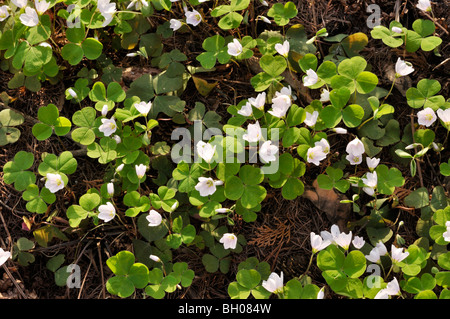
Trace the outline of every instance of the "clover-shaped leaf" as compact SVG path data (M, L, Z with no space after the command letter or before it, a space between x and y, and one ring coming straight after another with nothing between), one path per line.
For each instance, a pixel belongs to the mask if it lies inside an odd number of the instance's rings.
M376 170L378 179L378 183L377 186L378 190L381 194L390 195L395 191L395 187L402 187L405 181L402 175L401 171L393 167L389 169L386 165L382 164L377 166Z
M333 76L331 79L331 86L335 89L345 87L347 87L352 94L355 90L359 93L364 94L371 92L377 86L378 82L378 78L373 72L365 71L367 64L366 60L360 56L356 56L349 59L344 59L338 66L338 75Z
M318 184L320 188L328 190L335 188L341 192L344 193L347 191L351 184L346 180L342 179L343 175L343 170L329 166L325 169L327 174L320 174L317 178Z
M95 122L96 118L96 110L91 107L84 107L84 108L75 112L72 117L72 121L74 125L79 126L73 130L71 134L72 139L77 142L84 145L88 145L92 144L95 140L96 136L95 132L96 126Z
M101 54L103 49L103 45L99 40L89 37L80 43L74 43L70 42L65 45L61 50L61 56L66 60L72 65L76 65L85 57L90 60L96 60Z
M54 130L56 135L61 136L66 135L70 131L72 124L69 119L59 116L59 111L57 107L53 104L49 104L38 109L38 118L41 123L37 123L33 126L32 131L33 135L39 140L44 140L50 137Z
M297 15L298 11L295 4L290 1L284 4L282 3L276 3L271 7L267 13L268 16L273 18L276 24L280 26L283 26L288 24L291 18L295 17Z
M212 69L215 65L217 60L220 64L224 64L228 62L231 56L227 52L227 48L225 45L225 40L222 36L218 35L213 36L209 37L204 40L202 46L206 52L201 53L196 59L200 62L203 67L207 69Z
M429 107L436 111L445 103L445 98L441 95L436 95L441 89L441 84L437 80L431 79L421 79L417 84L417 88L411 87L406 92L406 96L408 105L413 108L425 108Z
M22 195L23 199L27 201L26 207L29 212L34 212L40 214L45 213L47 209L47 204L51 204L55 202L56 198L55 194L51 193L48 189L44 187L40 192L38 186L34 184L30 184L27 188Z
M191 166L184 162L180 162L175 169L172 174L173 178L179 182L178 187L178 191L187 193L192 191L197 183L198 178L202 175L203 171L199 164L195 163Z
M117 147L117 142L113 139L108 137L104 137L100 139L100 143L95 142L87 146L87 155L92 158L97 158L100 164L104 164L108 163L116 159L117 155L116 149Z
M28 170L32 166L34 161L34 157L32 153L27 152L23 151L19 151L14 157L13 161L10 161L5 164L3 168L4 175L3 176L4 182L7 184L14 184L14 188L19 191L25 190L30 184L34 184L36 180L36 177L34 173Z
M125 216L133 217L137 216L140 212L148 211L149 210L151 206L149 197L145 196L140 196L140 194L136 191L132 191L124 195L123 202L124 204L129 207L125 212Z
M143 263L135 263L135 256L130 252L126 251L122 251L117 254L109 258L106 262L108 266L115 275L108 280L106 284L106 287L109 292L122 298L126 298L133 294L136 288L144 288L148 283L149 270Z
M400 23L396 21L392 21L389 26L389 28L380 25L373 28L371 32L371 36L375 39L380 39L384 42L383 43L393 48L400 47L403 43L403 39L399 33L392 31L393 26L394 27L401 28L402 30L403 26Z
M435 24L430 20L418 19L413 22L412 27L413 30L407 30L407 34L402 37L405 37L405 49L409 52L415 52L420 48L424 51L431 51L433 50L442 43L442 39L436 36L431 35L435 32Z
M0 146L3 146L7 144L16 142L20 137L21 133L20 130L14 127L20 125L25 121L22 115L10 109L6 109L1 111L0 112Z
M236 11L246 10L249 5L250 0L231 0L230 5L220 5L215 8L211 12L211 16L214 17L224 16L219 20L218 25L222 30L228 30L236 28L240 25L244 17Z
M68 151L64 151L58 156L54 154L50 154L46 153L42 155L42 162L39 164L38 171L40 175L45 176L49 173L55 173L60 174L66 186L67 185L68 179L66 174L72 174L76 171L77 165L77 160L74 158L72 153Z
M69 220L70 227L78 227L81 221L88 217L101 203L101 198L99 194L92 190L89 190L86 194L82 195L79 200L79 205L72 205L67 209L66 214Z

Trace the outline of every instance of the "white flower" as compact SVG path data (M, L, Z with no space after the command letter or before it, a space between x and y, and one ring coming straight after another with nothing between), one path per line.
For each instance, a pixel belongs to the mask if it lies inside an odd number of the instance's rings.
M152 102L150 101L147 103L143 102L137 103L135 103L134 106L138 112L144 116L148 116L147 115L150 111L152 106Z
M400 34L403 32L401 28L399 27L393 26L395 27L392 27L391 31L392 29L392 33L393 32Z
M114 218L116 213L116 211L114 207L111 202L108 202L104 205L100 205L98 209L99 212L98 217L100 219L104 221L104 222L108 222Z
M375 172L371 173L367 173L365 178L362 178L363 183L367 186L365 187L363 187L363 191L367 193L368 195L373 196L375 192L375 188L377 187L377 173Z
M418 123L427 127L431 126L436 120L437 118L435 112L429 107L426 108L422 110L417 113L418 119Z
M394 263L397 263L403 261L409 254L409 252L403 252L403 248L398 248L393 245L391 247L391 256Z
M0 22L5 20L5 19L9 17L9 7L6 5L4 5L0 7Z
M257 142L262 139L262 133L260 125L258 121L254 124L249 124L247 127L247 133L243 135L243 139L251 143L252 142Z
M323 89L320 96L320 101L323 102L328 102L330 100L329 95L330 92L326 89Z
M315 299L324 299L324 287L322 287L319 291L317 295L317 298Z
M387 289L382 289L375 295L374 299L389 299L389 295L387 291Z
M182 26L182 22L180 20L174 19L170 19L170 28L174 31L178 30Z
M150 209L148 216L147 214L146 219L149 223L148 226L153 227L159 226L160 225L162 221L162 217L160 213L152 209L151 211Z
M218 208L220 209L215 209L215 212L218 213L225 213L231 211L230 209L226 208Z
M45 186L51 193L54 193L64 188L64 182L60 174L47 173L46 175L46 179Z
M424 12L431 11L431 4L429 0L419 0L417 5L415 6Z
M279 43L275 44L275 47L274 47L278 54L279 54L286 58L288 57L288 54L290 49L290 45L288 41L286 40L282 43L284 44Z
M311 243L312 251L314 254L324 249L331 244L331 241L329 240L324 240L321 236L316 234L313 232L311 232L310 235L310 239Z
M222 238L218 241L223 244L225 250L226 249L234 249L236 248L237 240L237 236L232 233L226 233L221 237Z
M264 92L260 93L259 93L256 98L250 98L249 97L248 102L255 107L260 110L264 110L265 103L266 97L266 93Z
M348 143L348 144L346 147L346 151L348 154L361 155L365 152L364 144L357 138L355 138L355 139Z
M335 133L340 134L347 134L347 129L338 127L336 127L332 129Z
M128 57L134 57L138 55L137 52L132 52L125 55Z
M313 85L317 83L319 79L315 71L311 69L308 69L306 72L307 75L303 78L303 81L304 85L308 87Z
M243 116L247 117L251 116L253 112L252 107L252 106L249 101L242 106L240 110L237 111L237 113Z
M102 116L106 116L109 110L108 105L106 104L104 105L103 106L101 112Z
M413 72L414 72L414 68L413 68L411 63L404 61L400 58L398 58L398 59L395 66L396 77L406 76L407 75Z
M369 255L365 255L366 259L374 263L379 263L380 261L380 255L377 249L373 248L370 252Z
M38 14L41 15L45 13L48 9L50 5L50 3L44 0L35 0L35 8Z
M186 19L186 23L195 26L197 26L202 20L201 14L198 11L194 10L192 11L186 11L185 13Z
M37 13L35 9L28 7L25 8L25 13L21 14L19 18L23 25L30 26L28 27L33 27L39 24L39 18Z
M221 185L224 183L221 181L214 181L212 178L208 177L209 178L203 177L199 177L198 180L199 181L196 185L195 188L198 192L199 190L200 195L204 197L210 195L214 194L217 185Z
M321 160L325 159L327 154L324 152L321 146L317 146L313 147L310 147L307 152L307 162L315 164L317 166L319 166Z
M280 91L276 91L275 93L275 97L278 97L280 95L286 95L290 97L291 99L292 95L292 89L290 85L286 86L288 87L283 87Z
M179 204L178 200L174 201L176 202L171 206L170 212L173 212L177 209Z
M116 169L116 172L118 172L122 171L125 164L124 163L120 164Z
M360 155L348 154L346 157L347 160L349 161L351 165L356 165L361 164L362 160L362 156Z
M8 251L4 251L1 247L0 250L0 266L2 266L10 257L11 259L11 253Z
M352 233L351 231L347 234L346 234L343 232L342 231L336 239L335 238L335 243L346 250L348 250L352 239Z
M144 164L138 164L140 165L135 165L135 171L138 178L140 179L144 177L146 172L147 168Z
M321 146L324 153L328 154L330 150L330 146L328 142L325 138L323 138L319 141L315 142L315 146Z
M109 196L113 196L114 194L114 184L111 182L107 184L107 192Z
M147 1L143 0L133 0L127 7L127 9L129 9L134 6L136 10L139 10L143 7L147 7L148 5Z
M382 256L386 255L388 254L386 246L380 241L376 244L377 245L375 247L378 251L381 257Z
M447 229L446 228L446 232L443 233L443 236L444 240L450 242L450 221L447 221L445 225Z
M380 158L374 158L376 157L372 158L366 157L366 161L368 168L372 171L377 167L380 161Z
M271 145L272 141L266 141L260 146L259 151L259 155L262 160L267 163L277 160L275 154L277 154L279 150L277 146L273 145Z
M116 3L110 3L110 0L98 0L97 3L97 9L98 9L105 20L102 25L102 28L106 26L112 21L113 15L116 11Z
M267 17L263 16L262 17L261 15L256 18L259 19L268 24L271 24L271 22Z
M284 284L283 281L284 279L283 272L280 273L280 277L277 273L272 272L267 280L263 280L262 285L266 290L272 293L278 293L282 292Z
M400 293L400 289L399 284L396 278L394 276L394 279L388 283L385 289L386 289L386 293L389 295L399 295Z
M77 98L77 94L72 88L68 88L70 89L67 89L67 91L72 97L73 98Z
M341 233L339 227L335 224L334 223L331 227L330 232L326 231L321 231L320 234L324 240L327 240L331 242L331 243L335 243L335 241L339 236Z
M117 125L113 116L111 119L102 118L101 120L102 124L99 127L99 131L103 133L105 136L109 136L113 134L117 129Z
M365 243L364 239L363 238L359 236L355 236L353 240L352 241L353 246L357 249L359 249L363 247Z
M26 0L11 0L14 5L19 8L23 8L27 6L28 1Z
M283 118L285 117L287 112L291 105L291 98L287 95L281 94L276 97L272 99L272 110L267 112L274 116L279 118Z
M150 255L149 258L154 261L157 262L161 262L161 260L158 256L154 255Z
M313 113L306 112L306 117L304 121L305 124L310 127L314 126L316 124L319 114L319 112L317 111L313 111Z
M243 48L241 44L238 39L233 39L233 41L227 44L228 49L227 52L229 55L234 56L238 56L243 52Z
M202 141L199 141L196 146L198 155L204 160L208 163L210 163L215 153L216 147L217 146L213 146L209 143L206 143Z
M122 141L120 136L116 134L111 137L115 140L115 142L118 144L122 142L120 141Z
M450 108L444 110L440 109L437 110L437 114L440 119L441 120L445 123L443 124L448 128L446 129L450 129Z

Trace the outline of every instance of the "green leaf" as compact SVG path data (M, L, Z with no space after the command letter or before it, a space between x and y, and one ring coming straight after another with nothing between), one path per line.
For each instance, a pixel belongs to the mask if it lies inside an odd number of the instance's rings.
M131 252L127 251L121 251L114 256L113 256L107 259L106 263L107 265L114 274L118 276L122 275L123 276L128 274L135 261L135 257L134 256Z
M84 52L81 46L74 43L67 43L61 50L61 56L66 60L72 65L76 65L82 60L84 56Z
M82 48L87 59L91 60L95 60L101 55L103 47L103 44L97 40L93 38L86 38L81 45Z
M417 189L411 193L404 199L405 203L408 207L413 207L418 209L429 205L429 195L428 190L424 187L422 187Z
M277 55L278 56L267 55L263 55L260 60L260 65L263 70L268 74L274 78L278 76L286 70L287 64L286 60L284 57Z
M225 194L227 198L233 200L237 200L243 195L244 191L244 185L240 178L236 176L230 176L225 182Z
M122 298L126 298L132 295L135 291L135 287L133 283L129 278L122 276L114 276L109 279L106 283L106 287L108 291L112 294L117 295Z
M267 16L272 17L277 25L282 26L283 26L289 23L290 19L296 16L298 12L296 6L293 2L289 1L290 2L286 2L283 6L283 3L276 3L271 7L267 13Z
M402 187L405 181L402 175L401 171L393 167L389 169L386 165L382 164L377 166L376 170L378 179L378 191L382 194L389 195L393 193L396 187Z
M248 289L253 289L259 284L261 280L261 276L257 270L253 269L243 269L237 272L236 279L239 284Z
M317 265L322 271L331 270L335 270L340 269L344 266L345 260L345 256L341 250L335 245L330 245L325 249L320 251L317 256Z
M361 251L356 250L352 250L354 251L349 252L345 259L343 267L344 272L350 277L353 278L357 278L361 276L365 272L366 268L366 259L364 255Z
M25 190L30 184L34 184L36 180L36 177L34 173L30 171L26 171L33 165L34 159L33 154L28 152L23 151L19 151L14 157L13 161L10 161L5 164L3 168L4 176L3 174L3 179L6 184L10 184L14 183L14 188L19 191Z

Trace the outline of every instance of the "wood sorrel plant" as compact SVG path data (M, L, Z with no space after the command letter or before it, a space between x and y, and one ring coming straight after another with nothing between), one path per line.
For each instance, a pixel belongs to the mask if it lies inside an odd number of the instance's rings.
M3 70L13 74L7 85L10 90L22 87L37 92L44 83L68 83L63 94L70 108L50 103L38 107L31 134L38 142L73 142L80 150L38 156L24 149L11 156L3 168L3 181L22 193L28 213L47 217L57 202L71 230L86 235L113 224L125 231L133 224L132 250L113 253L105 262L112 274L106 282L107 292L125 299L140 293L157 300L192 285L197 275L187 262L174 257L186 248L200 253L205 272L230 273L234 255L242 252L248 238L235 227L238 222L254 223L272 194L280 193L283 200L297 200L315 178L319 188L348 196L340 202L352 206L354 215L343 230L336 225L310 234L311 256L305 271L290 279L253 256L238 265L236 279L226 288L230 299L262 298L313 299L338 295L350 298L449 298L450 266L447 245L450 240L450 216L448 195L442 185L425 186L421 167L434 156L444 177L449 175L447 140L450 128L450 102L440 93L443 86L437 79L418 79L419 68L404 54L389 62L396 72L388 84L361 52L370 41L364 33L330 35L325 27L313 33L295 20L299 12L294 2L274 3L265 11L259 1L239 0L210 3L195 0L174 2L166 0L138 1L41 0L37 1L11 1L0 8L0 48ZM397 50L438 56L442 40L437 33L435 16L416 20L407 28L398 21L372 29L370 36ZM231 65L253 70L247 84L253 89L251 96L238 98L226 105L218 101L225 114L197 100L192 106L184 100L195 89L204 98L220 86L203 78ZM63 192L72 193L77 181L70 177L78 172L78 156L106 167L100 184L87 183L84 193L65 203ZM15 127L24 122L15 110L0 112L0 141L2 146L20 139ZM408 243L401 235L401 211L420 210L416 231L419 239ZM33 235L37 244L47 246L53 238L68 239L51 221L56 211ZM34 261L34 242L21 238L15 242L12 258L24 266ZM186 54L168 44L176 37L191 34L199 41L196 54ZM128 59L148 68L126 83L116 59ZM395 86L407 76L414 82L400 99L410 112L410 123L405 125ZM49 263L57 284L61 285L63 257ZM323 283L313 285L310 270L317 265ZM399 191L407 184L415 188L399 199ZM201 27L215 31L202 38ZM266 23L264 32L255 32L260 23ZM166 122L177 127L168 133ZM324 53L323 43L333 43ZM24 223L31 225L30 218L24 217Z

